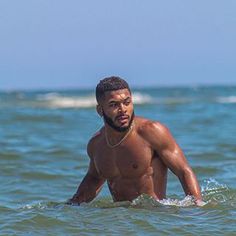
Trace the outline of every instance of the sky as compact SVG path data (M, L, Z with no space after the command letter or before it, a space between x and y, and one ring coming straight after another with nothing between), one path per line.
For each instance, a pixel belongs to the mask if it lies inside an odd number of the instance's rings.
M149 0L145 1L137 0L88 0L84 1L78 0L0 0L0 90L60 88L94 88L100 79L112 75L116 75L125 79L133 86L140 87L160 86L207 85L224 84L229 85L236 84L236 0L200 0L196 1L182 0Z

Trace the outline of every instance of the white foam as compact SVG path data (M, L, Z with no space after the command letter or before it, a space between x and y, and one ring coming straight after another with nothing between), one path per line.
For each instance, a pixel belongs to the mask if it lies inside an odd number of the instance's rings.
M57 93L46 93L48 94L40 95L37 98L38 101L43 102L43 106L44 105L51 108L86 108L93 107L96 105L96 101L94 96L86 96L82 97L72 96L63 96Z
M170 199L170 198L157 201L163 205L167 206L171 206L186 207L195 205L194 200L195 199L191 196L186 196L185 198L181 200L175 199Z
M134 104L139 104L139 105L152 103L153 101L152 97L146 94L143 94L138 92L134 92L133 95L132 94Z
M57 93L46 93L48 94L40 95L37 98L38 102L39 101L45 106L52 108L88 108L95 107L97 103L95 97L96 96L90 95L81 97L77 96L63 96ZM152 102L152 98L148 95L140 93L135 93L134 92L133 97L134 104L140 104L138 105L150 103Z
M227 97L219 97L217 98L217 102L222 103L236 103L236 96L229 96Z
M61 96L59 95L61 94L54 92L50 92L52 93L48 93L41 95L43 94L41 94L37 96L37 100L41 101L53 99Z
M96 105L96 101L94 97L83 97L79 98L73 97L75 98L69 97L58 97L49 101L49 106L53 108L86 108L93 107Z
M190 196L186 196L185 198L181 200L172 198L168 198L161 200L157 200L145 194L142 194L131 202L131 206L137 207L137 206L141 207L157 206L155 207L162 206L169 206L184 207L195 206L194 197Z
M23 206L19 208L25 210L38 209L43 209L47 208L47 207L46 203L45 203L37 202L39 203L27 204L24 206Z

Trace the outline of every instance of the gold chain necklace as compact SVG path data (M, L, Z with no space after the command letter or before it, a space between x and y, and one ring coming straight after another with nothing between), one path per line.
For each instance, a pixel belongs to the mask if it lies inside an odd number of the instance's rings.
M133 123L132 123L128 131L122 139L117 143L113 145L109 142L107 135L107 133L105 130L105 136L107 145L111 148L114 148L120 145L128 136L131 132L133 128L134 124L133 126Z

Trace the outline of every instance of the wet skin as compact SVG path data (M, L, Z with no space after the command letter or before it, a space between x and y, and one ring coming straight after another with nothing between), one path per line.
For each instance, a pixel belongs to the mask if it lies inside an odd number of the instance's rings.
M104 117L104 127L90 139L87 148L88 155L90 159L90 163L87 173L79 186L75 195L70 199L70 203L76 203L89 202L95 198L101 189L105 181L108 183L109 189L114 201L131 201L142 194L147 194L159 200L166 197L167 172L168 168L178 177L182 185L185 194L194 196L197 205L202 199L198 182L182 151L167 128L160 123L148 120L140 117L135 117L132 121L133 108L132 97L130 93L127 89L123 89L110 92L106 92L104 98L97 107L98 114L109 118L111 125L109 125ZM129 132L126 138L117 147L111 147L124 138L128 131ZM116 130L121 129L121 131Z

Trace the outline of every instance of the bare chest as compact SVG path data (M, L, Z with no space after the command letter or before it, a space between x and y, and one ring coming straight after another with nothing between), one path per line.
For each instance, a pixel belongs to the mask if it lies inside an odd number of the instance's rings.
M137 138L130 139L118 147L112 148L107 147L106 143L98 148L96 154L94 158L95 165L99 173L105 178L110 179L119 177L126 178L132 178L140 176L145 174L151 165L152 157L152 152L150 147L140 138L136 137Z

